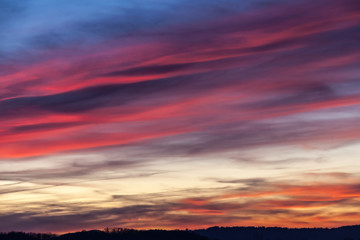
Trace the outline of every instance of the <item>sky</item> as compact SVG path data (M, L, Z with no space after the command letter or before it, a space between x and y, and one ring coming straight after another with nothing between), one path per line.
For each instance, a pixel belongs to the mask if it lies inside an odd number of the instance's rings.
M0 8L0 231L64 232L111 227L146 229L190 229L223 226L334 227L360 223L360 2L356 0L162 0L100 1L96 0L58 1L36 0L1 0Z

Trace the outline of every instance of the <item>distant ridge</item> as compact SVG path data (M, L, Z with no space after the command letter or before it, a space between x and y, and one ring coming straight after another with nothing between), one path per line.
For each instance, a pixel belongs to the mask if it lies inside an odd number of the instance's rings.
M70 233L59 235L52 234L30 233L18 232L0 233L0 240L360 240L360 225L355 225L351 226L346 226L335 228L295 228L273 227L220 227L216 226L205 229L191 230L139 230L119 228L109 229L104 231L96 230L85 231Z
M354 225L352 226L344 226L336 228L297 228L275 227L212 227L205 229L194 230L194 232L198 234L210 238L208 239L227 240L360 240L360 225Z
M5 233L0 233L0 240L208 240L208 238L197 234L192 231L170 230L172 231L160 230L138 230L117 228L109 231L101 231L97 230L85 231L63 234L64 235L43 234L33 233L13 232Z

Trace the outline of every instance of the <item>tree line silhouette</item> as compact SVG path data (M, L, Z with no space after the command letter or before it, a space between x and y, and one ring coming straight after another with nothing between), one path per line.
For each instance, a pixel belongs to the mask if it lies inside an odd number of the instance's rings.
M360 225L355 226L348 226L337 228L297 228L263 227L212 227L207 229L191 230L138 230L123 228L106 228L102 231L99 230L83 231L59 235L48 233L44 233L4 232L0 233L0 240L360 240Z
M70 233L65 234L61 235L47 234L30 233L18 232L0 233L0 240L209 240L207 237L199 235L191 231L171 230L173 231L159 230L139 230L120 228L115 228L111 229L107 228L103 231L95 230Z
M355 226L347 226L336 228L292 228L270 227L213 227L206 229L195 230L194 232L200 235L208 237L209 239L228 240L360 240L360 224Z

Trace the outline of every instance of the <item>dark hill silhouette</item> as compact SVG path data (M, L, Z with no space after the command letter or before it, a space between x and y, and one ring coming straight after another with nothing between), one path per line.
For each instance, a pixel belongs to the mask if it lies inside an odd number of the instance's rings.
M300 229L293 228L267 227L212 227L207 229L195 230L194 232L200 235L205 236L211 239L226 240L360 240L360 225L355 226L346 226L338 228L298 228Z
M197 234L193 232L189 231L185 231L175 230L171 231L159 230L149 230L145 231L128 229L115 229L110 232L105 232L96 230L71 233L59 236L53 240L61 240L208 240L208 238Z
M48 240L53 239L57 236L53 234L31 233L17 232L10 232L8 233L0 233L0 240Z
M160 230L148 230L144 231L140 230L124 229L118 228L110 231L102 231L96 230L76 232L74 233L69 233L57 236L56 235L46 234L24 233L20 232L0 233L0 240L209 240L207 237L199 235L191 231L186 231L174 230L170 231Z
M267 228L263 227L212 227L207 229L203 229L191 231L171 230L173 231L159 230L138 230L118 228L114 229L107 229L104 231L95 230L78 232L59 235L50 234L28 233L18 232L0 233L0 240L360 240L360 225L356 226L348 226L330 229L326 228L298 228L300 229L272 227Z

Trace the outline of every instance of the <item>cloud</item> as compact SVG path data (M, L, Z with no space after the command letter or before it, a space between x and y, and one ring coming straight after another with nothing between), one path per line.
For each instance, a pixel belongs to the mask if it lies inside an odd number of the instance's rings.
M285 90L281 99L267 100L262 103L256 103L251 107L259 107L260 109L273 108L284 106L295 106L305 104L321 102L332 100L336 100L337 97L334 91L329 87L321 83L313 83L307 83L304 87L300 86L296 86L288 91Z
M192 84L190 80L183 77L176 78L164 79L123 84L99 85L52 95L28 97L22 97L7 99L0 102L0 109L6 118L12 115L17 115L23 112L28 112L28 109L35 110L40 110L52 112L69 113L83 112L103 107L116 106L120 106L128 104L137 100L142 100L151 97L160 97L165 94L174 94L180 91L179 89L194 91L189 89L191 87L196 87L196 84Z
M191 63L184 63L182 64L176 64L153 66L148 66L138 67L127 69L121 71L117 71L104 74L104 76L110 76L108 77L119 76L123 76L152 75L167 73L184 69L192 65Z
M72 127L77 126L81 124L80 122L63 122L55 123L51 122L49 123L34 124L28 125L22 125L14 127L9 130L13 133L18 132L39 131L44 130L48 130L55 129Z
M243 184L249 187L254 187L264 185L267 181L266 179L262 178L255 178L251 179L232 179L224 180L226 179L215 180L220 183L233 184Z
M110 201L130 204L122 207L93 208L93 203L84 203L80 206L67 203L60 204L44 203L42 207L44 213L29 211L21 213L14 213L2 214L2 218L7 220L1 229L19 229L43 231L55 231L60 232L73 229L87 229L95 227L117 226L142 228L149 226L149 222L159 222L163 228L184 228L188 227L193 228L207 227L220 224L229 226L238 224L251 225L260 223L259 218L267 219L267 226L280 225L284 227L283 218L292 219L286 223L290 226L317 226L320 222L324 226L338 226L340 221L345 219L350 213L339 212L337 211L345 206L350 209L357 209L358 189L358 184L329 184L325 183L301 184L289 184L285 182L265 182L263 188L252 188L241 190L234 188L224 189L215 193L203 188L203 194L207 192L207 196L184 197L182 193L171 192L155 194L140 194L132 196L116 196ZM347 223L355 223L356 217L352 211L352 218L345 221ZM177 198L171 198L166 197L173 194ZM67 219L72 219L72 227ZM139 204L131 204L136 200ZM325 206L328 211L323 211Z

